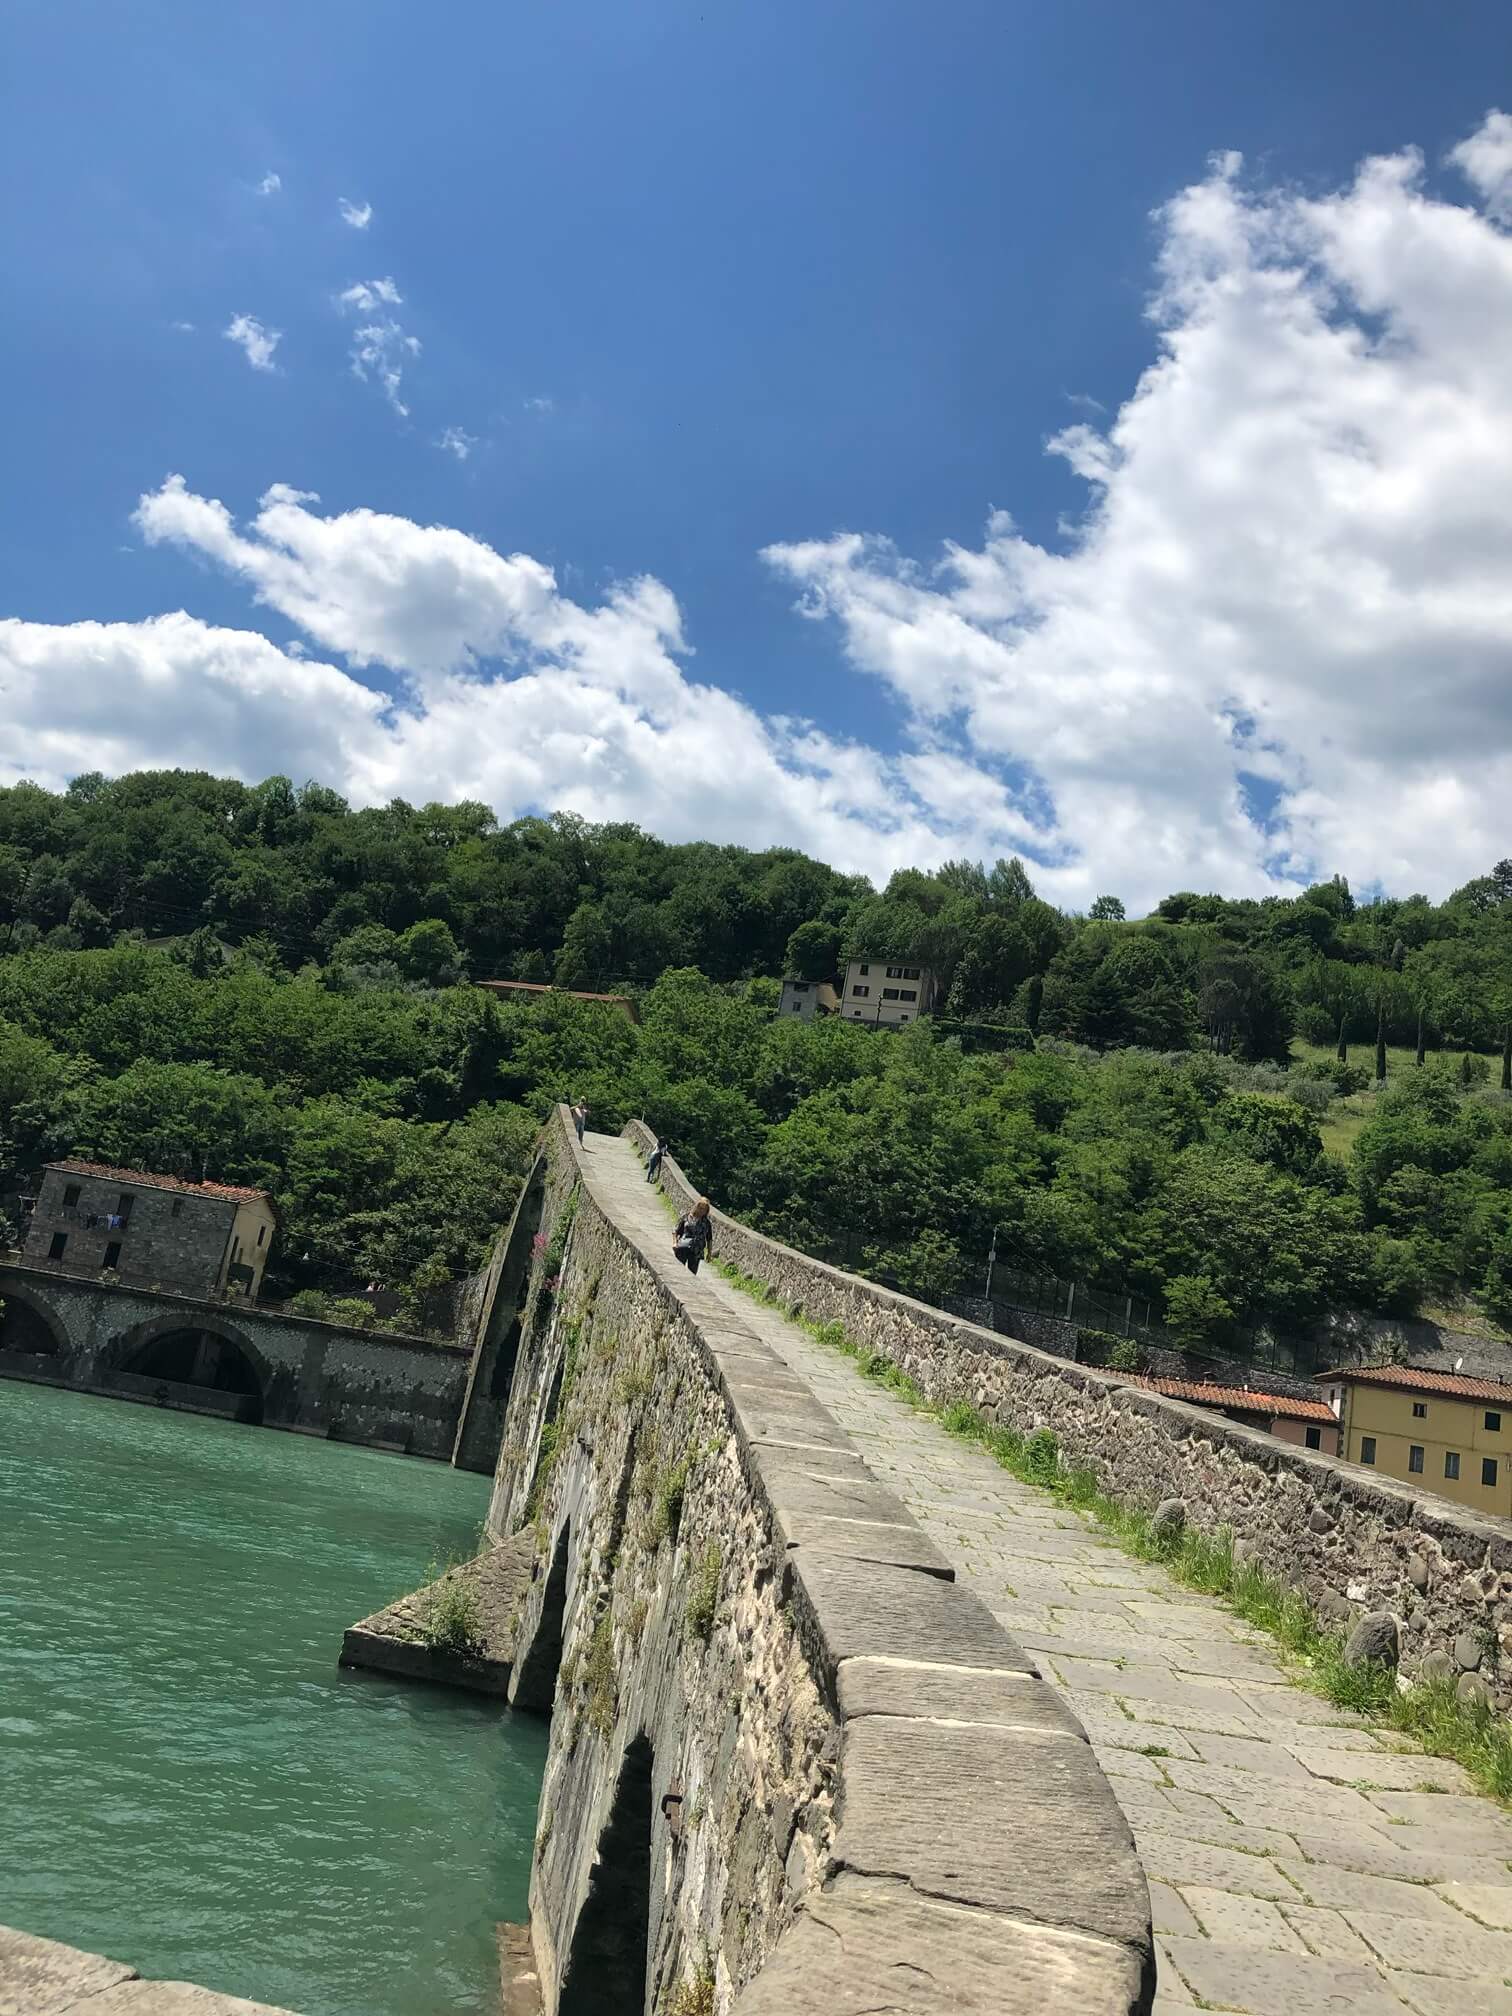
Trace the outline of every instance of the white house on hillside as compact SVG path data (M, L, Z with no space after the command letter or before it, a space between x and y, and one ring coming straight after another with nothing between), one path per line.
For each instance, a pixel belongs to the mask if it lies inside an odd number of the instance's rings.
M847 968L841 1007L843 1018L887 1026L900 1026L934 1011L938 986L931 970L915 965L891 964L874 960L854 960Z

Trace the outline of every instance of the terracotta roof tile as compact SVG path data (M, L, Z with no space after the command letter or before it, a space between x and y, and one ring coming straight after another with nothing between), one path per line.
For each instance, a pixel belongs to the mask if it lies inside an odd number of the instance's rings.
M1336 1416L1326 1402L1307 1400L1246 1387L1227 1387L1212 1383L1146 1375L1124 1374L1127 1381L1165 1395L1215 1407L1238 1408L1278 1417L1338 1425Z
M171 1176L122 1168L80 1160L71 1159L47 1164L49 1169L99 1178L134 1186L157 1188L190 1195L240 1203L262 1200L272 1204L271 1194L266 1190L207 1181L199 1183Z
M1321 1379L1381 1385L1466 1399L1501 1401L1512 1409L1512 1381L1504 1382L1440 1371L1432 1367L1410 1364L1363 1366L1344 1366L1320 1375Z

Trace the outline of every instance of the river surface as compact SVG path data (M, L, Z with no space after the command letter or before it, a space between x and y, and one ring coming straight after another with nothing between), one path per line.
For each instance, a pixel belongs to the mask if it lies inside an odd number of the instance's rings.
M314 2016L434 2016L498 2010L497 1921L524 1919L534 1820L546 1743L545 1727L464 1695L337 1670L342 1629L423 1580L430 1564L475 1552L489 1481L425 1461L0 1380L0 1921L130 1962L150 1977L184 1979Z

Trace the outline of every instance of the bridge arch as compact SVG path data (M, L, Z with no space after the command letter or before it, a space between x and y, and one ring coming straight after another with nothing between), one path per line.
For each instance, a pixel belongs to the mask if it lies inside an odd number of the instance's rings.
M7 1281L0 1291L0 1350L38 1356L72 1357L74 1348L63 1317L44 1295L32 1288Z
M274 1369L240 1326L216 1312L168 1310L134 1325L114 1336L101 1352L95 1368L95 1379L107 1383L113 1374L127 1374L247 1396L254 1409L250 1417L261 1421Z

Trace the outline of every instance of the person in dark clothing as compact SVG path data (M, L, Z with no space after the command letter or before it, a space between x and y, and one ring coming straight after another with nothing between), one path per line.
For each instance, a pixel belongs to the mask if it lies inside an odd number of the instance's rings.
M674 1232L673 1253L692 1275L696 1275L700 1262L712 1254L712 1226L708 1198L700 1198L690 1211L679 1218Z
M646 1177L647 1182L654 1182L658 1175L664 1156L667 1144L664 1138L658 1137L647 1162Z

